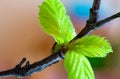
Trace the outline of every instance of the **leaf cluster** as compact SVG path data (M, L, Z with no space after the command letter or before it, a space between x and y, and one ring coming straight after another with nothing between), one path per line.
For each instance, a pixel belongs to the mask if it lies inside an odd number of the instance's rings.
M112 52L112 50L111 46L107 40L103 37L95 36L96 35L89 36L85 36L81 38L75 40L71 42L70 42L76 35L75 30L69 17L66 13L66 10L63 5L60 1L61 0L45 0L41 5L39 8L40 10L39 14L39 18L41 26L41 27L44 31L45 32L49 35L51 35L57 44L56 44L54 49L52 50L58 51L63 46L65 46L66 50L66 53L64 61L64 66L67 72L70 79L94 79L94 73L89 61L88 61L87 57L105 57L108 53Z

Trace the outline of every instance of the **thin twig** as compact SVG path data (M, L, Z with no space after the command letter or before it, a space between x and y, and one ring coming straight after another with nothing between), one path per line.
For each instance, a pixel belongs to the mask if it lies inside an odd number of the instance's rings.
M98 18L98 14L100 6L101 0L94 0L92 8L90 10L89 19L88 19L86 24L84 28L73 40L75 40L84 36L85 35L86 35L92 31L90 30L94 27L93 24L97 22Z
M117 13L111 16L99 21L95 24L95 28L93 29L97 29L101 27L105 24L117 18L120 18L120 12Z
M98 14L100 6L101 0L94 0L92 8L90 9L90 13L88 21L88 23L93 23L97 21L98 19Z

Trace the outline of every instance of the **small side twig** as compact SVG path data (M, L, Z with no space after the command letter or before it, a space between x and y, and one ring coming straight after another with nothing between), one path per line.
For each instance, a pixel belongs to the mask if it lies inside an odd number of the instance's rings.
M117 13L111 16L99 21L97 23L96 22L94 26L96 27L93 29L97 29L101 27L105 24L117 18L120 18L120 12Z
M12 69L0 72L0 77L15 76L20 78L22 77L29 76L36 72L40 71L53 64L63 59L65 55L66 51L66 48L62 47L59 51L56 52L42 60L34 63L32 64L28 63L30 62L28 61L25 63L26 60L26 58L23 58L21 62L13 68ZM120 12L111 16L100 21L96 21L98 20L98 13L100 5L101 0L94 0L92 8L91 7L90 12L89 19L88 19L86 24L84 28L71 42L88 34L94 30L97 30L95 29L99 28L106 23L112 20L120 17ZM26 64L24 65L26 66L22 66L24 63Z

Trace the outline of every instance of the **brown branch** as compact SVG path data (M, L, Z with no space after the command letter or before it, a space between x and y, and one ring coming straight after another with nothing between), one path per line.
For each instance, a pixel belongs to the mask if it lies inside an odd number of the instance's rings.
M27 61L25 66L21 66L23 65L23 62L24 64L26 60L24 57L22 60L19 64L14 67L16 68L12 68L12 69L0 72L0 77L15 76L20 78L22 77L29 76L36 72L40 71L53 64L63 59L65 55L66 51L66 49L67 48L63 47L58 51L56 52L42 60L34 63L32 64L29 63L29 61ZM92 8L91 7L90 12L89 19L87 21L85 28L71 41L72 43L72 41L82 37L88 34L92 31L100 27L104 24L110 21L119 17L120 17L120 12L105 19L100 21L96 21L98 20L98 14L100 3L101 0L94 0Z
M88 22L87 20L87 23L85 27L74 39L74 40L82 37L85 35L87 35L91 33L93 31L101 27L105 24L117 18L120 18L120 12L119 12L115 14L102 20L95 22L91 23L93 22Z
M96 22L94 26L95 28L93 29L97 29L101 27L105 24L117 18L120 18L120 12L117 13L111 16L99 21L97 23Z
M89 16L88 23L92 23L96 22L98 18L98 14L100 6L100 4L101 0L94 0L92 8L90 10L90 15Z
M94 27L93 24L97 22L98 18L98 14L100 6L100 4L101 0L94 0L92 8L90 10L89 19L88 19L84 29L72 40L75 40L84 36L85 35L86 35L91 32L92 28Z
M40 71L49 66L56 63L57 62L63 59L64 57L63 53L66 51L63 50L59 50L59 51L51 55L40 61L36 62L32 64L29 63L29 61L27 61L25 66L21 66L25 63L26 59L27 58L23 58L19 64L15 66L16 67L9 70L0 72L0 76L1 78L4 77L15 76L19 78L26 77L24 76L29 76L34 73Z

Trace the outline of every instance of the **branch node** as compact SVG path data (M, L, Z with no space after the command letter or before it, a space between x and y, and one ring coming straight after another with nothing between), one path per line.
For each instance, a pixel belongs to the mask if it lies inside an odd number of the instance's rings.
M27 70L26 72L26 70L30 65L29 61L26 62L25 66L22 67L23 63L24 64L26 60L26 58L23 58L17 66L16 64L16 66L13 70L15 75L17 76L15 77L21 78L25 76L29 76L31 75L26 75Z

